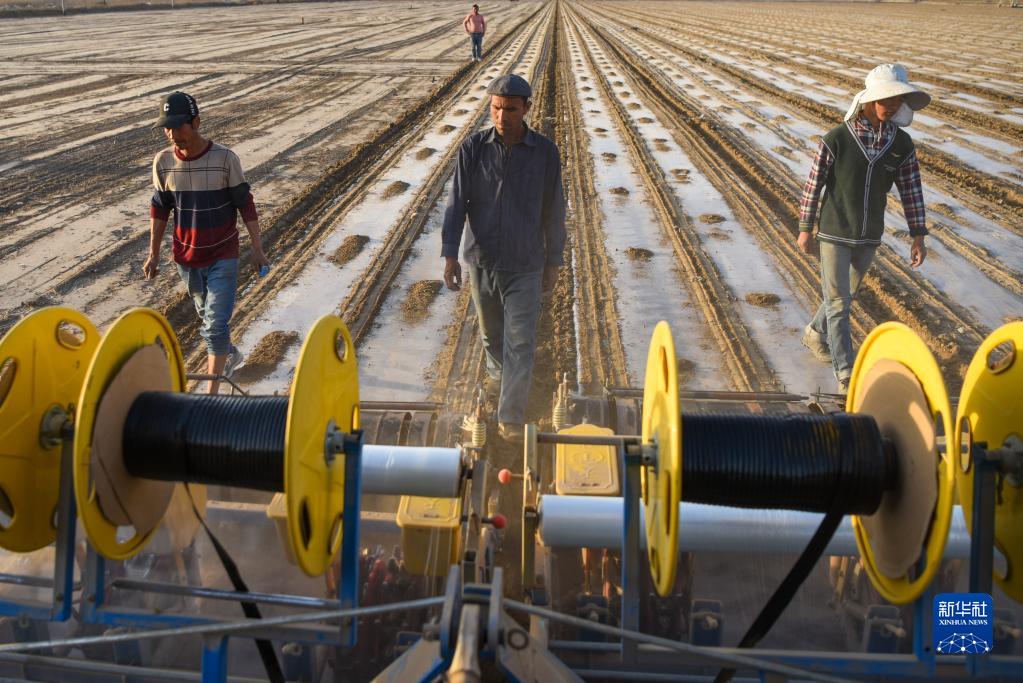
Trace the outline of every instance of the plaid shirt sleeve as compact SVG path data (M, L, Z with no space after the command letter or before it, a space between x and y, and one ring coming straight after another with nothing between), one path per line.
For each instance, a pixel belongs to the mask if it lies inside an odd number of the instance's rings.
M815 224L820 196L833 163L834 158L830 150L822 140L813 161L810 173L805 185L800 202L799 232L812 232Z
M920 236L928 234L925 221L925 206L922 191L922 183L919 165L915 150L913 150L897 171L895 182L899 192L909 230L911 236Z

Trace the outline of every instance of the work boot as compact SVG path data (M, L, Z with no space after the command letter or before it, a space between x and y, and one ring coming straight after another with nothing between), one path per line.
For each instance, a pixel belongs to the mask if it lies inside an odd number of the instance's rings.
M493 379L488 376L484 381L483 385L485 396L488 402L493 406L496 411L500 396L501 382Z
M830 350L827 343L821 339L819 334L808 325L801 339L802 345L812 352L815 358L821 362L831 365L832 361Z
M514 423L500 422L498 428L498 433L501 438L510 443L522 443L524 436L524 427L522 424Z

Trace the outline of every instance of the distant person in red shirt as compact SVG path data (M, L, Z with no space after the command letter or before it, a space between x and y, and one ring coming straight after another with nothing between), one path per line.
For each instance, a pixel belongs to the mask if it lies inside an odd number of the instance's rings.
M486 31L486 20L479 12L479 5L473 4L471 12L464 18L463 25L466 31L471 36L472 54L473 61L478 62L482 60L482 43L484 35Z
M232 344L228 325L233 309L237 284L239 245L237 218L239 212L250 236L253 265L260 269L269 265L262 246L257 214L238 156L228 148L208 140L201 134L199 110L194 98L186 93L174 92L162 99L159 118L154 127L163 128L170 145L156 155L152 166L155 191L151 203L150 249L143 270L147 280L155 277L159 271L161 243L170 215L174 212L173 243L173 260L202 321L200 333L207 345L209 374L230 376L241 363L242 353ZM213 380L208 388L211 394L219 393L219 382Z

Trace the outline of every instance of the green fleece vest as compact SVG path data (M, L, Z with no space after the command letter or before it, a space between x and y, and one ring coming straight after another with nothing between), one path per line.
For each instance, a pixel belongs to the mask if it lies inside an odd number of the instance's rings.
M899 128L886 148L881 150L873 161L869 161L860 141L854 132L851 121L830 130L824 137L824 142L834 157L834 162L828 175L820 211L818 239L839 244L880 244L884 229L884 215L888 193L893 185L900 166L914 149L912 138Z

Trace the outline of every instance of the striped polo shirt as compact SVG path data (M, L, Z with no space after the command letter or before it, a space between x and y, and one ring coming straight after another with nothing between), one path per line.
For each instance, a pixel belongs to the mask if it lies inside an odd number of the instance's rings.
M241 212L244 221L255 221L257 216L249 185L245 181L239 156L226 147L211 141L202 152L192 157L184 157L172 144L154 157L152 172L154 189L150 213L153 218L168 220L172 209L175 213L173 236L173 257L177 263L190 267L205 267L219 260L239 257L237 213Z

